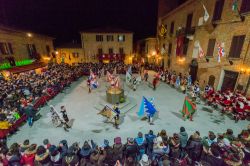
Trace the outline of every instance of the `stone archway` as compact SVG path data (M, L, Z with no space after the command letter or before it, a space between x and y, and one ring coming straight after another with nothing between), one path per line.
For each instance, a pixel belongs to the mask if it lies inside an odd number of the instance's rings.
M195 82L197 79L198 65L198 63L196 59L193 59L190 64L190 69L189 73L191 76L193 82Z
M214 87L215 80L215 76L214 75L210 75L208 81L208 85L209 85L213 87Z

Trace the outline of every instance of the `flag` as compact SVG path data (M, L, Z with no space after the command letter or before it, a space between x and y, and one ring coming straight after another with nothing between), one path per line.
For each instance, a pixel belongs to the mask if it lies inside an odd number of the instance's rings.
M114 87L119 88L120 86L120 78L117 76L114 80Z
M90 74L89 79L92 80L96 78L96 77L92 70L90 70Z
M132 77L132 69L130 65L126 73L126 82L128 85L131 81Z
M238 11L238 0L233 0L232 3L232 11L235 11L233 12Z
M183 49L184 37L185 36L181 35L177 37L177 41L176 52L176 56L181 56L183 53Z
M92 79L90 82L91 89L96 89L99 85L98 81L96 79Z
M102 115L102 116L106 117L110 120L114 119L113 118L116 114L113 109L109 107L106 105L98 114Z
M130 75L132 75L132 68L133 67L129 66L128 70L127 70Z
M112 77L112 73L111 75L107 70L106 79L108 82L111 82L113 75Z
M203 18L205 22L207 22L209 18L210 17L208 12L204 4L202 4L203 6L204 11L204 15Z
M152 116L158 111L156 110L154 104L153 104L153 100L151 100L152 102L148 101L143 95L142 101L141 103L139 112L137 113L139 117L143 116L144 114L145 113L150 114Z
M205 54L201 46L200 45L199 41L198 44L198 54L199 58L205 57L204 56Z
M196 110L196 104L194 103L186 96L184 102L183 107L181 112L183 116L184 117L189 118L193 113L194 115L194 113Z
M221 62L221 56L222 58L225 54L224 48L221 46L223 45L218 43L217 45L218 49L218 62Z
M159 35L162 37L165 37L167 33L167 31L166 27L162 24L161 23Z
M132 76L127 70L126 75L126 83L129 84L131 82Z

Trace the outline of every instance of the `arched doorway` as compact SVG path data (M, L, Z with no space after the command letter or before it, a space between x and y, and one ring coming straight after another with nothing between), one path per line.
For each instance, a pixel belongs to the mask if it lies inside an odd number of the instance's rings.
M193 82L195 82L197 78L198 67L198 63L196 59L193 59L190 64L190 69L189 73L191 76Z
M213 87L214 87L215 80L215 76L214 75L210 75L209 77L208 84L209 85Z

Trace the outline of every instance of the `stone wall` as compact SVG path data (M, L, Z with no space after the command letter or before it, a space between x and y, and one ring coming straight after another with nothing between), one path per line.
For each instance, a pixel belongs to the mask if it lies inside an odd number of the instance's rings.
M210 16L209 20L202 25L198 26L199 19L204 16L204 10L202 4L198 1L190 0L185 3L176 9L172 11L166 15L160 18L162 20L163 24L167 25L168 34L170 30L170 25L172 21L175 21L175 28L173 36L168 35L165 39L161 38L160 41L160 45L165 44L168 51L168 43L172 43L172 54L170 55L171 61L171 69L175 70L178 72L188 71L190 62L195 57L192 57L194 48L195 41L199 41L201 47L206 55L208 47L208 43L209 39L216 39L216 43L224 43L225 56L221 58L220 64L217 60L218 56L218 50L216 44L214 50L212 57L207 57L197 58L199 66L198 73L198 78L199 82L208 82L209 76L214 74L215 78L215 82L214 87L219 91L221 87L220 83L222 78L221 73L225 70L238 72L239 74L237 82L235 88L239 85L243 85L244 89L246 89L249 77L247 73L240 72L241 65L246 67L244 68L250 68L249 42L250 40L250 15L244 15L244 21L242 21L238 13L233 11L232 10L232 2L225 0L222 15L221 20L214 22L212 21L216 0L202 1L204 4ZM180 27L186 27L187 14L193 13L192 25L195 29L195 32L193 36L193 40L189 40L188 50L184 62L180 62L178 57L176 57L176 43L177 39L175 35L176 30ZM238 35L246 35L242 50L239 58L235 58L235 59L228 57L230 50L232 42L233 37ZM241 0L239 2L239 10L240 8ZM164 61L167 62L167 56ZM232 61L231 65L229 61ZM250 90L245 90L249 92Z

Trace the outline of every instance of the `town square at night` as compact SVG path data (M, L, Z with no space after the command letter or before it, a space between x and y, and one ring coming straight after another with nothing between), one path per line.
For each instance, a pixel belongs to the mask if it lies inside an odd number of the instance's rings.
M7 166L245 166L250 165L250 16L250 0L82 0L62 1L40 0L1 0L0 5L0 165Z

